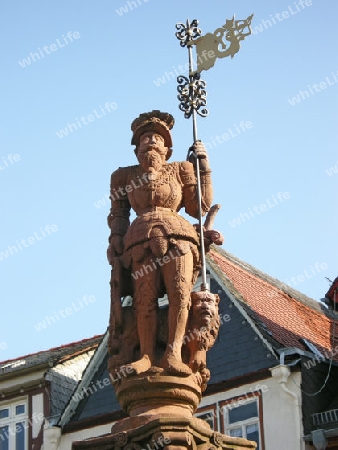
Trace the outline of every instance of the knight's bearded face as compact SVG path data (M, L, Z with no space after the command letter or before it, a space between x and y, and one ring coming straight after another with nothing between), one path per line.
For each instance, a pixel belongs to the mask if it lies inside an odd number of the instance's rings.
M164 140L162 136L156 133L152 132L147 132L140 136L139 145L137 151L137 158L142 168L146 172L155 172L159 171L165 162L168 149L164 144Z

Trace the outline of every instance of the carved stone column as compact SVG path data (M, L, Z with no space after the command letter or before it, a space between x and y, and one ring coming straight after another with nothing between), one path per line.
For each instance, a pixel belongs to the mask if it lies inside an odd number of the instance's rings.
M201 392L200 385L197 381L195 375L184 377L171 376L164 372L153 373L149 370L148 372L122 379L120 385L115 387L117 397L122 407L128 414L131 417L142 415L152 415L157 416L158 414L175 415L180 415L191 418L201 399Z
M190 376L176 376L167 372L163 368L154 366L138 374L128 372L129 364L118 366L118 358L110 358L109 369L118 400L124 410L128 413L129 417L114 424L111 430L111 434L73 443L72 450L215 450L232 449L241 450L256 449L256 443L240 438L234 438L212 431L208 423L193 416L199 405L203 391L209 378L209 372L205 365L206 350L211 347L217 335L218 328L214 321L206 323L204 318L202 322L189 320L186 338L190 336L190 341L186 340L182 350L182 360L192 368ZM166 315L162 310L163 319L161 331L166 335L165 329ZM131 311L124 307L124 315L129 316ZM197 292L193 301L199 296ZM207 296L213 295L208 292ZM210 327L211 323L213 332Z
M73 450L221 450L225 449L242 450L253 450L257 447L255 443L242 438L234 438L212 431L206 422L197 418L160 414L156 416L138 416L125 419L115 424L112 428L112 434L97 438L90 439L73 443Z

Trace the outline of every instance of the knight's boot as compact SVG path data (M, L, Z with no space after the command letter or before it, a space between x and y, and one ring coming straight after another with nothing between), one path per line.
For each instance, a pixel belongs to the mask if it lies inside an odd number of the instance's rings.
M143 355L142 358L132 363L128 364L125 365L121 367L121 372L122 370L125 372L129 375L137 375L141 373L146 372L152 366L151 361L148 355Z
M169 327L168 345L161 361L161 365L167 372L182 376L187 376L192 373L191 369L186 364L182 362L181 352L185 329L185 325L188 317L188 308L172 308L170 304L169 309L168 325Z

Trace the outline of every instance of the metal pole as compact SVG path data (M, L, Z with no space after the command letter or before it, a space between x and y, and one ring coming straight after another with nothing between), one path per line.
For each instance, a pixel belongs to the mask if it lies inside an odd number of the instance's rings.
M195 144L198 140L197 133L197 128L196 113L203 117L209 113L204 107L206 103L205 81L200 80L200 73L194 72L192 50L192 39L201 35L201 31L198 27L198 21L194 19L191 23L187 19L186 24L180 23L175 25L178 31L175 36L180 40L180 45L188 48L189 64L189 78L184 76L179 76L177 79L179 85L177 89L179 93L178 97L181 103L179 107L184 113L186 119L192 116L193 126L193 141ZM200 236L200 250L201 260L202 282L200 286L201 291L209 290L206 275L206 263L204 243L204 236L202 220L202 200L200 170L200 160L194 152L197 183L198 216Z
M202 219L202 195L201 190L200 167L200 163L199 158L195 156L195 162L197 182L197 188L198 210L198 215L200 235L200 245L202 280L200 287L201 291L209 290L206 274L206 260L204 244L204 235ZM194 144L198 140L197 133L197 128L196 111L193 104L192 107L193 136L193 140ZM194 69L193 64L192 49L192 45L187 45L189 58L189 69L190 79ZM189 90L189 94L190 99L194 102L194 93L192 92L194 88L194 84L190 82Z

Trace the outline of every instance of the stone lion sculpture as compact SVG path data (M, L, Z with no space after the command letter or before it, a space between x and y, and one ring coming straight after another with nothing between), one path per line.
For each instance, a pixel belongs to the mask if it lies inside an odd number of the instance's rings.
M218 306L220 300L219 296L208 291L191 292L191 306L187 326L186 334L184 338L184 344L182 350L184 362L189 366L194 373L199 372L202 378L204 390L210 377L210 372L206 366L206 353L214 344L217 337L220 325Z

